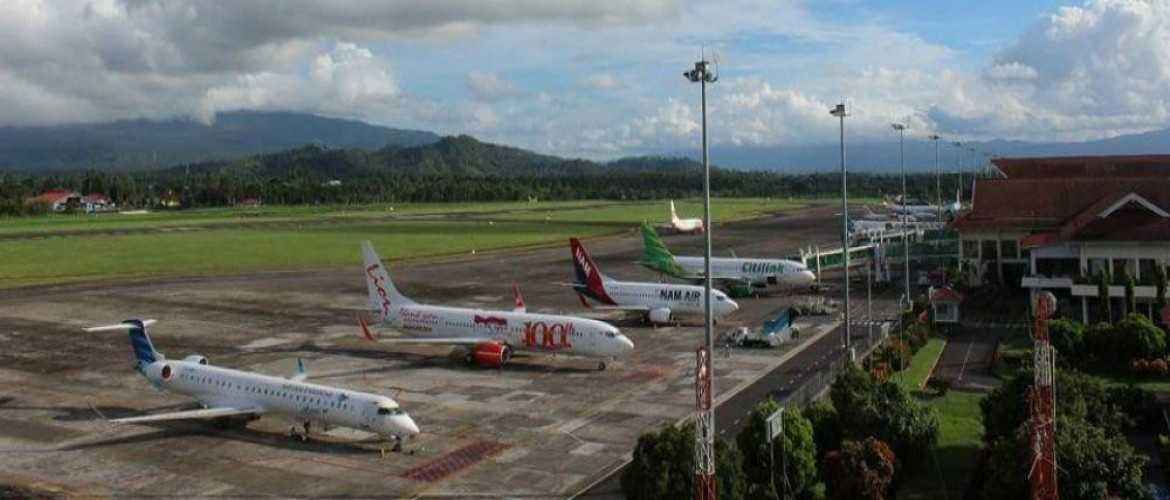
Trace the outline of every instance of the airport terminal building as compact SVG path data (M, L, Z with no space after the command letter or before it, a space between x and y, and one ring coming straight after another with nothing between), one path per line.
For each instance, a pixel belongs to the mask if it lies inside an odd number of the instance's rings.
M1124 313L1124 276L1133 277L1138 311L1155 319L1160 312L1154 310L1156 268L1165 271L1170 263L1170 155L994 159L994 175L974 181L972 208L951 225L961 234L960 263L967 278L972 284L998 283L1026 288L1034 294L1042 290L1052 291L1058 298L1060 314L1088 323L1104 319L1098 300L1098 275L1103 271L1113 277L1110 289L1114 319Z

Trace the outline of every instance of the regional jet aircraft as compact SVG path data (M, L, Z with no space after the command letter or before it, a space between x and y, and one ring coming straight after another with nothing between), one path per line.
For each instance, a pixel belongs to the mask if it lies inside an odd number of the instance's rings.
M528 313L516 287L516 307L509 311L487 310L418 304L401 294L394 285L384 265L368 241L362 245L365 272L371 308L382 325L419 336L414 337L376 338L362 319L362 331L367 340L403 344L437 344L457 346L463 351L467 360L481 366L498 368L508 362L514 351L553 354L558 353L600 358L598 369L606 369L605 360L623 357L633 350L634 344L615 327L597 320L568 316Z
M960 191L956 191L956 202L940 207L937 205L918 203L904 203L900 201L887 204L894 214L901 216L905 215L921 221L937 219L940 213L952 215L957 214L961 209Z
M699 218L694 218L680 219L676 212L673 200L669 201L670 210L671 226L677 231L681 233L688 233L699 234L704 231L703 219Z
M588 308L639 311L653 324L671 323L680 315L704 315L704 287L689 285L658 283L618 281L603 274L579 240L571 237L570 244L577 281L572 285L584 306ZM721 318L737 310L739 306L721 291L712 289L712 314L715 319ZM591 305L590 300L599 304Z
M791 288L811 286L816 279L815 275L802 263L796 261L783 259L731 258L711 257L712 280L722 284L729 291L746 295L754 290L773 288ZM638 262L646 267L680 279L695 281L701 281L705 275L703 257L673 256L651 225L643 223L644 250L642 260Z
M194 353L181 360L171 360L155 350L146 328L155 321L131 319L115 325L86 328L88 332L127 331L134 356L134 368L158 389L194 397L205 408L110 420L115 423L128 424L187 419L213 419L220 422L236 421L245 423L266 414L281 414L303 423L304 431L300 438L307 439L313 422L327 429L334 426L358 429L393 438L396 442L395 449L400 449L402 439L419 434L418 427L409 415L391 398L379 395L308 383L303 363L298 359L298 373L287 379L209 365L206 357ZM295 426L289 434L297 434Z

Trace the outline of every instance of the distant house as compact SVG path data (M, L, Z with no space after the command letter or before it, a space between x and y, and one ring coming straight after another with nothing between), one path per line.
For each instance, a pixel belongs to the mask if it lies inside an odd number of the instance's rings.
M81 196L76 192L68 190L57 189L44 192L39 195L25 200L25 205L43 204L49 207L50 210L56 212L62 212L72 208L77 208L81 206Z
M248 197L246 198L240 199L236 206L247 207L258 207L262 205L261 199L256 197Z
M963 296L949 287L931 288L929 291L930 304L933 310L933 315L935 323L958 323L960 320L960 305L963 300Z
M102 212L112 210L117 207L106 195L99 193L91 193L80 198L80 205L86 212L91 213Z

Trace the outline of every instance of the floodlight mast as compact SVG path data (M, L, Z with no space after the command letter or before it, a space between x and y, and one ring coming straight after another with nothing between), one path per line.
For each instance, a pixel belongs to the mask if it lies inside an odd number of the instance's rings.
M935 156L936 191L937 215L937 219L940 223L943 222L943 206L941 190L941 173L939 161L939 142L940 136L936 134L932 134L928 138L934 142Z
M904 243L904 254L905 294L908 308L913 308L912 297L910 287L910 258L908 238L909 236L909 218L907 194L907 186L904 156L904 133L907 127L903 124L899 123L892 123L892 128L899 133L900 166L902 181L902 239Z
M845 104L841 102L829 111L831 115L839 118L841 190L842 200L842 244L844 279L843 295L844 313L844 340L843 347L848 357L851 347L849 281L849 223L847 189L847 175L844 128L844 120L848 115ZM847 359L852 362L851 358Z
M713 325L711 291L712 286L711 267L712 229L710 203L710 175L706 107L706 85L718 81L718 75L709 69L712 64L704 59L695 63L693 70L682 73L692 83L700 83L701 91L702 129L702 159L704 170L704 300L705 319L704 324L704 343L697 356L696 387L697 403L696 416L695 469L695 500L716 500L716 489L714 474L714 438L715 432L714 409L711 403L713 392L713 365L712 361L713 341L712 329Z

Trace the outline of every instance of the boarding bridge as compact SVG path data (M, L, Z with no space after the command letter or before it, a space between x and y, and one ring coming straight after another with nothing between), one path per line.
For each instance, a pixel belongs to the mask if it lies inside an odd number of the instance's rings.
M888 270L893 266L899 266L905 257L905 245L901 240L908 239L912 259L919 264L924 264L929 268L945 267L958 263L959 241L956 234L936 224L920 223L913 230L885 230L867 234L867 241L848 248L850 268L869 266L873 260L877 260L875 267L878 281L888 280ZM800 256L796 258L819 276L822 271L841 269L844 263L845 251L841 248L823 249L814 247L800 251Z

